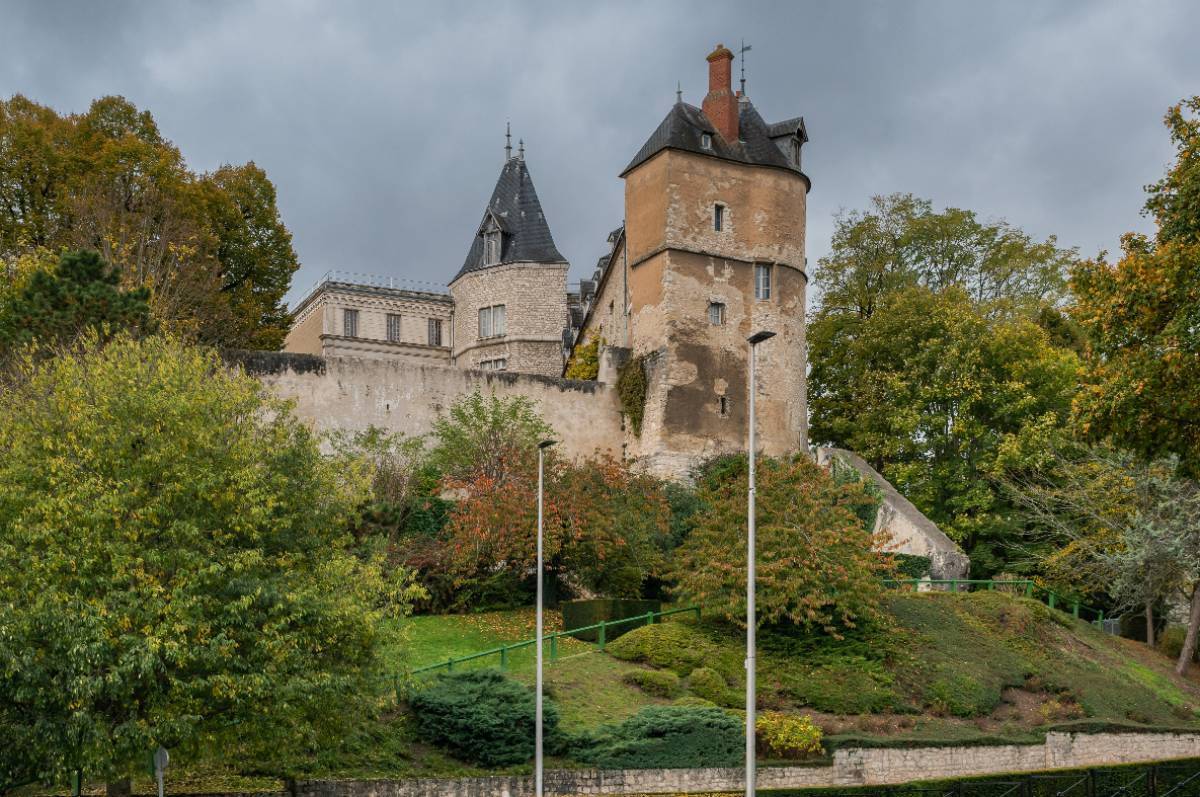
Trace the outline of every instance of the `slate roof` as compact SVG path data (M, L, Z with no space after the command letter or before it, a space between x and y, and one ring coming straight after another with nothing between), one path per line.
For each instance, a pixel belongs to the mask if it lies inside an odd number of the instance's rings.
M730 143L725 141L700 108L681 101L676 103L622 173L622 177L664 149L675 149L745 163L782 168L801 173L771 138L803 131L803 118L798 118L768 125L746 97L739 100L739 141ZM705 149L701 144L702 133L712 134L712 149Z
M567 263L566 259L556 248L524 158L514 156L505 163L472 242L464 264L452 282L470 272L505 264L522 262L539 263ZM503 233L500 262L486 267L483 262L483 239L480 234L490 216L494 216Z

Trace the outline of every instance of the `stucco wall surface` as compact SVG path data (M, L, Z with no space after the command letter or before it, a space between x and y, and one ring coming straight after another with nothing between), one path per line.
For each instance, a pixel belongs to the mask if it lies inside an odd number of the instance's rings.
M622 436L619 403L615 391L599 383L504 372L485 372L399 361L345 357L319 357L281 353L256 352L245 355L233 354L228 358L262 381L275 395L295 401L297 415L318 431L363 429L372 426L416 436L430 432L435 419L458 398L480 390L484 395L525 396L533 401L542 417L553 427L562 452L571 457L588 456L600 450L619 457Z
M758 769L758 786L762 789L776 789L899 784L916 780L929 780L1200 757L1200 734L1126 733L1077 734L1049 733L1044 744L896 749L848 749L835 752L832 765L768 767ZM705 792L741 792L745 779L740 767L666 770L550 771L545 774L545 792L561 795L674 794ZM483 777L451 779L421 779L402 781L304 781L296 784L296 797L514 797L533 793L531 777Z

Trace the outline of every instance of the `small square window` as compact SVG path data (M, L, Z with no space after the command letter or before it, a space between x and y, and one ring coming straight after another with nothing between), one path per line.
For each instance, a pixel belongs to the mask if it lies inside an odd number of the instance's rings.
M770 300L772 295L771 266L763 264L755 264L755 296L756 300Z
M428 345L435 346L442 346L442 320L432 318L428 320Z
M397 314L387 314L386 327L387 340L390 342L399 342L401 339L401 316Z
M725 206L719 204L714 205L713 218L713 226L714 230L719 232L723 230L724 224Z
M724 325L726 321L726 304L719 302L710 302L708 309L708 318L711 325Z
M357 337L358 329L358 310L348 309L343 310L343 335L346 337Z

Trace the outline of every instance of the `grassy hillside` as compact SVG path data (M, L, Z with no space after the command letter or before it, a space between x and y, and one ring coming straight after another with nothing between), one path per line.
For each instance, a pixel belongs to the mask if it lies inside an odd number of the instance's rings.
M895 593L887 598L888 626L862 630L842 641L768 631L760 632L759 697L761 708L808 715L824 730L827 751L840 746L1036 741L1052 727L1097 728L1200 727L1200 681L1175 677L1170 660L1136 642L1113 637L1036 602L992 591L967 595ZM578 731L621 719L650 704L710 701L734 710L742 706L744 638L740 632L718 624L699 624L682 618L637 629L608 644L604 653L588 643L564 639L545 679L567 729ZM356 733L335 746L321 748L298 774L307 777L395 778L484 773L423 743L388 691L379 716L363 717ZM525 609L510 612L409 618L389 628L389 667L422 666L532 637L535 613ZM198 767L180 759L171 780L176 791L277 789L280 783L225 761ZM510 657L511 676L532 685L534 654L531 646ZM653 694L634 684L639 680L672 686L671 695ZM496 666L499 658L491 657L456 668ZM562 627L558 613L548 612L548 627ZM152 792L149 779L135 783L139 792ZM572 766L571 761L551 761L550 766Z
M1007 739L1033 740L1047 729L1062 724L1168 726L1199 725L1200 687L1173 674L1170 661L1140 644L1108 635L1042 604L995 591L967 595L898 593L887 598L888 626L860 631L843 640L766 631L760 633L759 698L762 708L812 715L833 744ZM582 728L627 716L646 704L703 699L732 708L742 706L744 639L739 632L718 624L696 624L682 619L631 631L600 652L590 645L573 641L559 649L563 658L549 666L547 683L568 727ZM532 634L532 611L460 617L413 618L409 623L411 662L418 665L524 638ZM637 670L672 671L680 680L672 699L648 693L631 683ZM511 661L514 677L531 682L533 653L531 648ZM496 666L494 657L476 666Z

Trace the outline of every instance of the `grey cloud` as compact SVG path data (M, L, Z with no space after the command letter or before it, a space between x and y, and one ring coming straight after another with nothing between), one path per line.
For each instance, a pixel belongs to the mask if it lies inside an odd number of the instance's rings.
M747 60L749 93L766 118L805 115L812 140L804 158L814 184L809 210L809 258L825 253L837 209L863 207L872 194L904 190L1002 219L1088 253L1114 248L1122 231L1149 227L1139 215L1143 186L1159 177L1172 152L1160 119L1168 104L1200 91L1200 52L1188 38L1200 25L1200 6L1190 2L838 3L448 3L428 4L282 2L216 3L64 2L7 3L0 18L0 94L22 93L64 111L82 110L96 95L121 93L150 111L198 170L251 159L264 166L279 188L281 208L303 262L291 298L297 298L325 270L334 268L444 283L456 272L501 165L505 120L527 144L528 162L559 247L572 262L574 280L588 274L622 212L623 188L617 174L669 109L678 79L688 100L698 104L706 88L705 56L716 42L753 44Z

